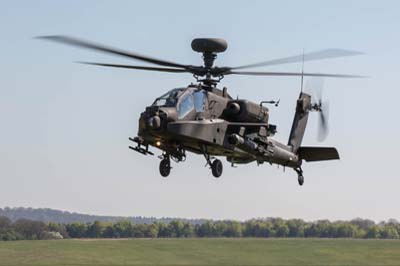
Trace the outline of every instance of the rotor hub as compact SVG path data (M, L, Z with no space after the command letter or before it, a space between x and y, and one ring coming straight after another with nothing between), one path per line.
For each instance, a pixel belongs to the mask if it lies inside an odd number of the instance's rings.
M192 41L191 46L194 51L198 52L203 54L204 66L207 69L211 69L216 58L218 53L224 52L227 48L227 43L224 39L214 38L197 38Z

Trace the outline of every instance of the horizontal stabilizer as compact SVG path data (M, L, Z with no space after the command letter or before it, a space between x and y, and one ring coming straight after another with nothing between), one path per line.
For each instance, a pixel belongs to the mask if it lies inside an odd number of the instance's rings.
M316 161L331 160L340 159L338 152L335 147L300 147L298 151L299 156L300 158L305 160L306 161Z

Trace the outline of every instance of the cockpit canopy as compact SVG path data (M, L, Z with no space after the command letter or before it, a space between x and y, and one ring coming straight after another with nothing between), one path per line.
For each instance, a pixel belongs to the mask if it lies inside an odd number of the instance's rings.
M177 102L178 96L183 90L186 90L183 88L177 88L169 91L156 99L152 105L154 106L165 107L175 107Z
M206 94L205 90L194 87L187 88L180 88L171 90L158 98L157 98L153 104L153 106L166 107L176 107L178 112L178 119L181 119L187 116L191 113L202 113L205 111L206 99ZM191 111L195 110L195 112Z

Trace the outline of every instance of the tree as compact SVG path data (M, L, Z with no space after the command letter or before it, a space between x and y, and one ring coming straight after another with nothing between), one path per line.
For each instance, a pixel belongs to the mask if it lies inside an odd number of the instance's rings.
M337 225L327 220L320 220L309 224L308 224L304 230L304 235L307 237L336 237L337 235Z
M289 229L289 233L288 236L291 237L304 237L304 226L305 222L303 220L297 219L290 219L292 220L288 220L286 223Z
M0 216L0 233L3 232L4 232L10 229L11 225L11 220L8 218L4 216Z
M157 238L159 232L159 228L158 228L157 224L153 223L154 224L149 224L146 229L145 233L145 237L156 238Z
M183 235L183 229L184 225L182 221L178 220L174 220L170 222L168 226L170 230L171 234L171 237L182 237Z
M63 238L69 238L69 235L64 224L54 223L50 222L48 225L48 230L51 232L57 232L61 234Z
M218 222L214 222L212 227L211 236L216 237L220 237L222 236L227 237L229 236L227 230L228 232L228 226L229 226L227 221L216 221Z
M399 234L395 226L391 225L385 225L381 230L380 238L391 239L399 239Z
M255 230L256 220L252 219L245 222L243 228L243 232L242 232L244 237L254 237L255 235Z
M242 227L242 232L243 236L248 237L272 237L275 235L275 231L274 231L272 222L268 220L269 221L261 220L256 220L252 220L246 221Z
M163 222L156 222L158 223L154 223L157 225L158 229L158 237L162 237L162 238L166 237L170 237L171 234L170 233L169 227Z
M256 229L256 236L261 237L273 237L277 234L276 233L274 229L274 225L269 221L261 221L257 224Z
M113 229L115 237L132 237L133 235L133 226L131 222L127 220L122 220L113 224Z
M366 231L368 231L369 228L375 225L375 222L371 220L365 219L358 218L351 220L350 223L357 226L362 229Z
M20 219L15 222L13 226L16 232L20 234L26 239L40 239L41 234L48 229L46 224L42 222L38 221L33 221L25 219Z
M330 221L326 220L320 220L316 222L315 226L316 234L320 237L326 238L327 237L332 237L331 230L331 225Z
M366 234L366 238L373 238L375 239L380 238L380 231L381 231L379 227L376 225L372 225L374 226L371 226L368 230Z
M80 223L72 223L66 225L66 231L67 231L69 236L73 238L80 238L87 237L87 230L88 228L86 224Z
M22 240L24 239L24 235L23 237L20 233L15 232L13 229L8 229L10 230L5 231L2 233L0 233L0 242L1 240L5 241Z
M100 221L96 221L94 222L88 226L87 231L87 236L90 237L95 238L99 238L101 237L103 232L105 228L105 227Z
M337 235L337 237L342 238L348 238L355 237L357 234L357 227L349 223L340 222L338 226Z
M280 218L278 218L273 221L273 226L275 233L276 237L287 237L289 233L289 229L284 220Z
M194 237L195 235L194 227L192 223L188 222L185 222L182 231L182 236L185 237Z
M115 232L114 227L114 225L113 224L110 224L106 225L104 229L102 235L103 233L103 237L108 238L117 238L121 237L118 232Z
M206 221L206 222L197 227L196 231L198 236L201 237L211 237L213 236L214 228L214 224L210 221Z
M135 224L133 227L133 234L132 236L137 238L141 238L145 237L145 233L147 229L146 226L146 224Z
M225 237L238 237L242 236L242 224L236 221L220 221L222 222L218 222L215 226L216 230L215 229L216 232L214 236L221 236L221 235Z

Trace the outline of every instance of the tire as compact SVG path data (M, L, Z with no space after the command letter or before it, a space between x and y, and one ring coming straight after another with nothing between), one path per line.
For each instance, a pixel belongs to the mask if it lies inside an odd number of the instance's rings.
M298 178L298 182L301 187L304 183L304 178L301 174Z
M161 176L165 177L169 176L171 170L170 161L171 160L166 159L162 159L164 160L161 160L159 167L159 171Z
M215 178L219 178L222 174L223 170L223 165L221 161L217 159L215 159L212 163L211 165L212 173Z

